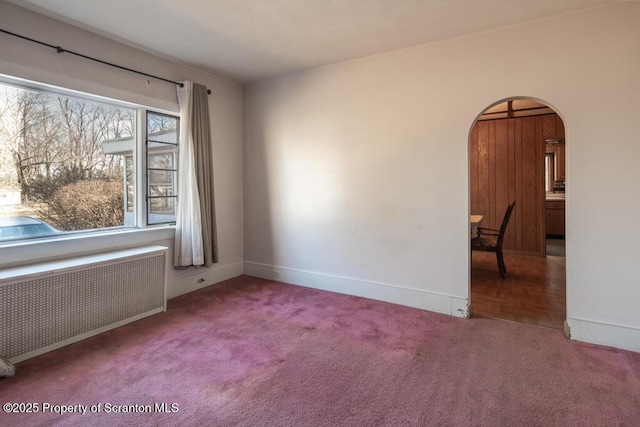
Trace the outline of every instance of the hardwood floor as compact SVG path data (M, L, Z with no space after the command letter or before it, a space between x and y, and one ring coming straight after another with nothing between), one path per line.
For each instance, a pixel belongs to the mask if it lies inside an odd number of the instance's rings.
M562 330L566 314L566 285L565 258L558 256L537 257L504 253L504 257L507 270L507 277L501 280L494 253L473 252L471 276L471 301L473 316L497 318Z

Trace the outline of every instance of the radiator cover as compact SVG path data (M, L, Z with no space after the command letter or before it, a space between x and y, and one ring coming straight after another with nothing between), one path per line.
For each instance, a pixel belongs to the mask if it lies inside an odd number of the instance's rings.
M165 269L166 247L151 246L5 270L0 275L0 353L15 363L156 313L166 310Z

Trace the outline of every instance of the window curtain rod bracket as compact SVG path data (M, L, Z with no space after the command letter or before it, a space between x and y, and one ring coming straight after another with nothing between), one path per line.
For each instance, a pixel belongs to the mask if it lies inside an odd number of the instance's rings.
M57 46L37 40L0 28L0 32L25 40L54 49L55 49L58 54L67 53L86 59L106 65L148 77L177 85L181 87L185 86L180 82L171 80L129 68L92 57ZM207 93L211 95L211 90L207 89Z

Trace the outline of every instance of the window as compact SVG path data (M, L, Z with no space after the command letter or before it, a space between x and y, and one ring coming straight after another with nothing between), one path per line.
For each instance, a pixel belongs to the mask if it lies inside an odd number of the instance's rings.
M177 117L122 103L73 94L68 91L2 79L0 83L0 196L0 244L4 242L72 233L174 222L177 202L177 156L179 121Z
M555 167L555 153L545 153L545 188L546 192L553 192L553 184L555 179L555 175L554 171Z
M147 205L148 209L147 224L155 224L176 222L177 184L177 158L179 127L179 118L162 114L147 112L147 139L146 143L147 161Z

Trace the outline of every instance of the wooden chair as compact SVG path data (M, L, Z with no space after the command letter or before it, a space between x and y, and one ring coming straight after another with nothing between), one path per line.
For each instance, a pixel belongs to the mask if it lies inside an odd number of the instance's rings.
M497 261L501 277L504 279L507 271L504 263L502 249L504 237L509 220L515 205L515 200L507 207L500 229L498 230L480 227L478 227L478 236L471 240L471 249L473 250L496 253Z

